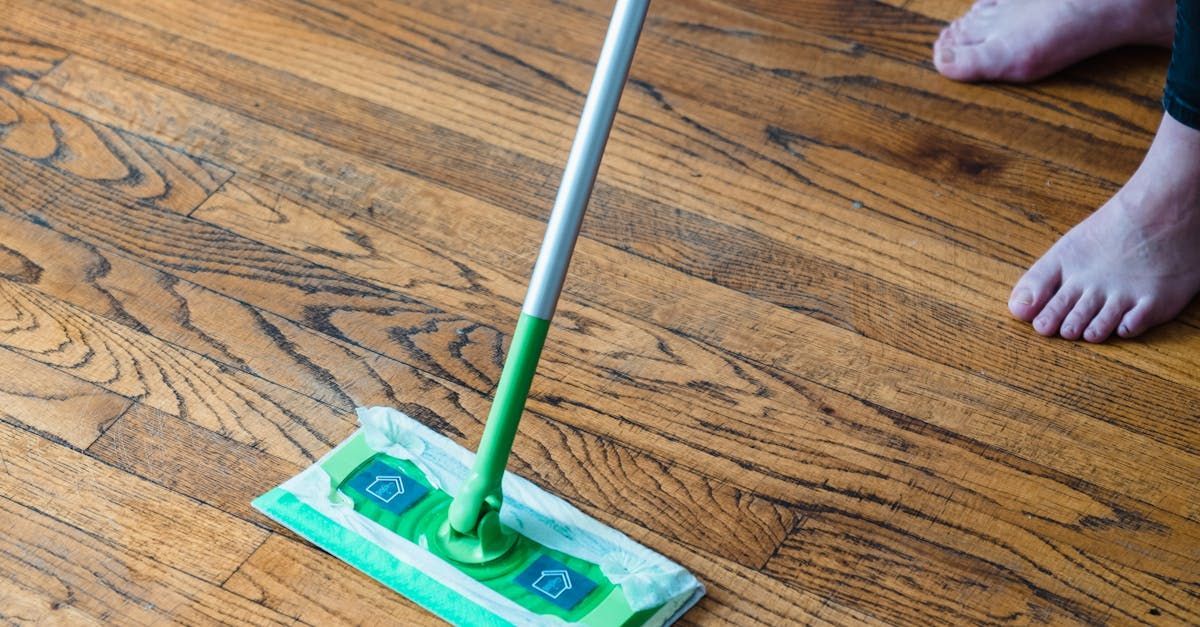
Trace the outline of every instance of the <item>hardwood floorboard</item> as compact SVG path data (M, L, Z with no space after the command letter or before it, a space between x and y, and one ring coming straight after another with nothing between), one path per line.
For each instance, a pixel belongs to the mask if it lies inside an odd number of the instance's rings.
M878 523L861 521L840 515L808 517L766 566L766 571L806 590L819 590L852 607L887 609L897 622L953 625L1036 622L1054 624L1085 623L1089 624L1145 622L1153 608L1167 621L1186 623L1197 601L1200 588L1188 581L1187 569L1170 574L1122 568L1112 572L1091 550L1049 543L1037 554L1044 573L1033 573L1009 559L982 560L975 556L967 557L952 546L926 541L914 541L902 529L880 531ZM1071 577L1052 585L1043 584L1050 572L1064 572L1061 564L1070 564ZM1136 527L1139 521L1112 522ZM924 570L926 564L938 564L935 570ZM1121 579L1121 588L1113 587L1114 579ZM1032 600L1028 594L1031 588L1037 590Z
M186 418L209 429L289 458L314 460L353 430L334 409L253 376L209 361L196 354L153 339L137 331L96 316L25 286L0 279L0 308L11 323L0 329L0 346L18 350L43 364L54 366L125 397L141 401L161 411Z
M6 499L37 510L115 545L119 550L151 559L205 581L220 584L266 538L266 532L216 509L199 505L194 501L91 459L82 453L41 437L37 434L6 424L0 424L4 473L0 475L0 484Z
M67 56L66 52L57 48L40 44L12 34L0 24L0 85L18 91L26 89L42 76L53 68Z
M0 146L78 176L110 186L136 198L183 213L189 213L230 177L232 172L131 134L96 124L64 110L9 91L0 90Z
M334 557L300 541L273 535L225 582L224 587L266 606L313 625L358 624L409 626L436 625L444 624L399 595L380 595L378 585L365 575L348 567Z
M843 494L843 498L847 497L861 499L862 497L862 493L859 489L854 489L848 492L846 488L840 488L837 486L830 486L829 494L826 493L825 500L829 499L831 495L836 495L839 491ZM889 507L890 511L895 511L895 509L900 503L892 503ZM1027 530L1024 534L1020 533L1017 534L1018 537L1022 537L1029 538L1029 533ZM236 190L240 189L238 185L235 184L227 189L231 190ZM1037 538L1041 538L1035 532L1031 538L1035 538L1034 542L1040 542ZM886 520L888 516L884 515L876 514L877 518ZM199 214L202 216L207 215L210 211L206 209ZM1172 560L1178 560L1179 558L1166 557L1168 562ZM955 516L947 515L945 520L955 518ZM565 448L569 450L578 447L566 446ZM914 512L908 512L915 517L920 517ZM879 493L881 494L886 493L886 490L880 490ZM1000 545L1003 550L1004 542L1005 541L1001 541ZM1009 531L1001 535L1011 534L1013 532ZM930 492L932 493L936 493L936 487ZM323 229L309 229L315 231L320 231ZM945 533L944 527L940 533ZM1077 542L1081 541L1078 537L1075 541ZM945 509L943 509L943 513L945 513ZM563 465L560 462L559 466ZM164 213L163 215L170 215ZM1018 559L1020 559L1019 554L1018 555ZM845 507L844 505L841 507ZM942 523L943 525L946 523Z
M336 161L329 161L323 158L318 162L330 169L369 174L358 179L367 190L365 198L356 194L346 201L356 206L378 207L367 212L384 213L383 203L385 197L390 206L402 204L402 199L394 191L410 184L412 179L392 170L376 166L372 168L371 163L336 153L331 153L338 156ZM1083 358L1071 366L1082 368L1085 372L1098 364L1103 368L1103 359L1090 352L1094 349L1038 344L1038 339L1020 335L1021 344L1010 348L1009 363L1000 368L1001 378L1007 377L1009 372L1028 375L1032 384L1053 386L1059 384L1058 380L1044 380L1021 366L1028 357L1025 351L1033 350L1047 351L1046 359L1062 363L1076 354ZM1160 397L1168 402L1174 397L1181 403L1187 403L1191 395L1154 394L1155 399L1138 399L1139 388L1128 388L1134 395L1106 393L1101 395L1084 394L1070 400L1074 404L1093 405L1093 414L1106 419L1113 415L1131 415L1142 416L1148 406L1153 407ZM205 115L218 115L210 106L201 105L197 108L170 91L158 89L130 78L122 84L141 85L141 89L131 87L119 90L123 93L155 94L147 97L137 111L151 112L185 106L189 114L185 116L171 116L172 120L189 119L207 119ZM280 135L269 127L235 116L225 114L222 118L228 126L240 129L236 137L254 137L261 134L274 135L272 144L286 140L296 155L316 153L324 157L330 156L328 149L314 145L304 140ZM213 158L222 159L236 154L254 153L253 149L226 145L227 135L211 136L204 128L185 124L185 128L168 130L164 135L195 138L198 150L202 144ZM306 174L295 182L303 186L316 202L330 203L336 201L322 191L328 189L325 168L315 168L305 167ZM265 171L274 176L285 176L293 181L296 166L256 159L242 165ZM1013 344L1008 337L986 346L987 352L976 358L987 361L971 371L987 374L995 365L995 360L990 357L994 351L1003 350ZM932 323L930 318L917 317L911 326L898 327L920 331ZM1153 375L1143 377L1148 391L1152 391L1163 383ZM137 123L140 128L161 128L158 117L153 117L149 120ZM941 317L944 324L950 325L962 319L944 312ZM876 307L875 311L885 316L895 310L905 312L905 308L888 308ZM1048 390L1042 394L1056 400L1061 397L1061 390ZM1176 367L1187 372L1193 360L1186 359ZM1134 404L1122 410L1115 410L1108 402L1123 404ZM1181 385L1179 377L1170 377L1168 385ZM1024 326L1012 322L1009 328L1015 333ZM293 159L293 163L317 160L313 157ZM964 310L961 316L976 316L977 314ZM630 299L626 297L609 301L621 303ZM1122 376L1131 376L1130 370L1124 369ZM90 72L101 72L94 66L90 66ZM174 104L168 107L163 104L164 99ZM998 293L993 297L993 301L1001 299ZM916 306L928 305L922 300ZM131 111L136 109L129 107L121 110ZM1146 359L1142 364L1155 362ZM940 319L935 317L931 320L935 323ZM893 333L892 337L906 335ZM911 301L905 306L914 306ZM370 190L382 189L377 193ZM835 298L840 292L834 291ZM1085 378L1085 382L1095 378ZM533 246L534 242L530 241L528 245ZM773 264L777 260L768 260ZM865 307L870 307L870 300Z
M115 229L125 228L119 223L110 223L110 225L99 228L91 228L90 233L111 231ZM212 239L216 235L192 235L187 239L198 240ZM67 223L74 221L80 220L80 214L72 215L63 214ZM305 315L292 315L297 320L305 320ZM623 298L613 298L608 300L617 302L627 300ZM306 270L299 274L312 275L312 270ZM697 329L697 333L708 334L707 330L703 330ZM377 335L381 336L385 336L389 334L384 330ZM1056 458L1061 458L1061 453L1054 452ZM157 227L153 231L163 231L163 228ZM648 407L646 411L653 411L652 408ZM323 305L327 310L329 305ZM97 223L96 227L102 227ZM271 299L275 301L281 299ZM566 378L575 378L573 377L563 377ZM184 245L182 242L178 245ZM287 298L282 299L287 301Z
M863 494L862 490L857 488L842 487L834 485L828 487L823 499L827 502L831 498L835 499L833 506L838 506L837 500L850 501L861 501ZM898 503L885 501L883 502L876 501L879 507L878 512L872 515L876 520L887 520L898 507ZM906 510L907 515L911 516L918 519L928 519L915 510ZM943 534L949 529L954 528L945 524L947 523L942 521L941 526L938 530L938 534ZM1003 552L1009 551L1006 547L1007 540L1001 540L998 544L999 550ZM178 220L178 218L170 218L172 214L165 212L157 213L165 219ZM1017 537L1031 538L1028 531L1023 532L1017 532ZM843 504L838 507L842 508L853 507L861 514L861 506L852 506ZM1032 540L1035 544L1041 542L1040 537L1036 534L1032 534ZM1027 559L1020 557L1019 552L1015 559ZM1014 533L1011 531L1006 531L1002 535ZM1176 560L1181 559L1168 557L1168 560ZM795 492L794 479L793 481L792 491ZM953 515L948 515L947 519L953 518ZM237 189L237 185L228 189ZM725 429L726 434L730 433L728 429ZM210 240L213 238L200 238ZM80 182L81 187L85 182ZM880 493L886 493L884 490ZM861 477L857 480L861 481Z
M990 317L977 315L973 308L938 307L937 301L929 302L924 280L917 282L912 293L900 288L895 298L901 301L896 307L871 307L881 292L871 279L854 285L855 272L838 265L830 267L823 263L810 261L803 257L779 260L777 251L789 249L784 243L741 234L702 219L695 225L670 219L672 212L667 206L650 203L651 227L657 222L669 222L675 240L703 248L700 252L686 251L680 259L666 261L702 276L716 276L727 285L741 290L754 279L750 276L739 282L738 272L717 273L715 269L728 270L783 262L783 267L808 267L804 274L824 280L835 280L848 275L851 284L818 285L817 293L870 293L874 298L850 297L844 301L853 305L849 311L840 311L836 304L814 302L803 295L781 288L792 299L800 295L800 301L782 301L785 305L823 314L872 337L887 338L902 348L945 362L944 355L974 356L966 361L952 361L948 364L970 371L986 371L997 365L990 359L985 360L980 356L997 347L1013 347L999 367L1018 376L1028 371L1020 367L1030 347L1046 352L1036 358L1047 360L1068 360L1074 354L1032 344L1014 346L1011 337L988 337L994 332L985 322ZM597 196L617 206L593 223L622 225L632 223L642 228L646 223L647 202L617 193L607 195L602 187ZM744 251L761 251L767 258L756 263L738 263L719 257L708 261L699 256L705 252L711 257L716 247L712 239L735 242L734 246L723 246L732 256ZM1108 416L1118 412L1106 402L1134 402L1138 400L1096 393L1083 395L1079 403L1097 402L1090 412L1097 416ZM1037 386L1055 385L1029 373L1029 380L1022 382L1021 389L1039 391L1042 397L1052 399L1061 398L1061 389L1036 390ZM627 229L619 226L620 231L614 234L600 233L599 237L620 246L638 246L628 242L627 234L647 231L643 228ZM992 282L983 298L975 296L981 303L1002 302L1007 282ZM950 336L965 338L979 343L960 352L938 342ZM779 294L769 291L773 283L756 281L754 294L779 302ZM504 201L530 214L537 215L536 205L524 200ZM657 236L643 235L652 241L653 249L638 251L651 257L662 250ZM1157 384L1155 377L1151 376L1133 389L1153 390ZM893 320L893 313L914 310L911 319ZM1146 404L1125 408L1125 413L1145 412ZM1174 395L1154 395L1153 404ZM1022 332L1022 327L1013 324L1011 333ZM957 335L953 333L965 326L969 332ZM1093 375L1083 375L1083 381L1096 380ZM960 261L965 255L959 250L955 253ZM1086 372L1089 366L1086 362L1079 366ZM896 333L895 329L906 329L909 333ZM913 331L927 334L923 336L912 336ZM522 169L518 163L508 170ZM160 106L154 105L149 109L157 110ZM973 319L980 324L972 327Z
M52 251L68 250L81 264L70 277L36 286L79 307L91 307L123 324L87 317L88 325L124 339L140 330L173 340L169 345L141 335L137 338L145 350L131 357L134 364L153 363L160 351L174 356L177 366L165 374L175 387L219 390L219 396L248 400L245 406L258 412L252 424L265 435L270 425L282 431L293 421L303 421L317 440L301 449L294 438L262 435L208 420L213 402L185 395L177 407L155 394L139 397L149 405L298 464L326 452L335 434L339 440L351 429L349 413L355 405L391 404L444 428L465 442L476 436L487 406L483 393L435 378L404 364L318 334L291 321L135 263L122 256L59 235L45 227L0 214L0 223L12 232L44 231L23 241L49 240L53 246L24 250L26 257L46 264ZM554 470L542 480L549 484L562 483L564 473L575 490L607 504L661 518L658 525L704 544L725 536L709 515L697 519L684 509L703 493L711 496L713 509L731 512L727 529L741 531L736 540L725 543L729 558L757 565L775 548L790 525L789 512L681 469L649 461L633 450L609 444L588 433L542 422L533 452L517 451L535 476ZM602 470L627 476L616 484L653 486L655 490L609 496L603 486L581 479ZM661 512L666 504L661 489L676 485L681 500L670 516ZM571 451L586 449L586 456L561 460L551 442L558 442ZM72 371L86 378L95 368L72 364ZM138 388L114 383L112 388L134 396ZM291 387L284 389L258 382L260 376ZM121 358L94 350L93 361ZM293 390L334 405L329 406L304 399ZM10 335L4 339L19 345L27 343ZM191 352L216 360L197 359ZM446 341L460 341L457 332Z
M300 464L281 459L254 447L207 430L143 404L135 403L130 410L87 449L89 455L114 467L154 482L166 488L265 528L272 528L270 520L250 507L250 501L303 469Z
M45 437L57 439L75 448L85 448L91 444L131 406L130 401L97 385L79 380L22 354L21 350L3 349L0 365L0 421L35 430Z
M7 492L0 496L0 520L5 521L5 533L0 535L0 616L7 624L72 625L100 625L118 623L146 624L167 621L194 625L228 623L267 625L293 625L298 623L287 614L278 613L196 576L189 564L170 566L142 556L108 538L96 537L93 524L70 524L46 513L37 498L30 506L12 499ZM141 541L153 541L143 536Z
M929 60L932 38L968 4L943 0L683 0L653 5L510 468L698 574L709 592L682 625L1190 624L1200 618L1200 357L1200 306L1141 340L1095 346L1040 338L1004 311L1010 284L1047 246L1116 190L1137 165L1157 123L1165 50L1111 51L1033 85L963 85L938 76ZM313 462L353 430L355 405L394 405L469 448L477 443L609 13L611 0L524 0L508 3L414 0L43 0L9 1L0 33L0 519L15 530L0 540L0 621L16 624L432 624L433 617L254 511L249 500Z

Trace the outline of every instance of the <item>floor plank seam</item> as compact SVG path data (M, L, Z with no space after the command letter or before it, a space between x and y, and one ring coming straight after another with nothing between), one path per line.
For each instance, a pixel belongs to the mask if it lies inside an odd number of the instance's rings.
M129 476L156 486L181 497L200 507L213 510L231 518L248 523L264 531L272 531L261 525L237 515L221 509L215 505L195 496L178 490L163 483L157 478L149 476L123 468L105 459L93 455L86 450L76 450L89 459ZM219 437L219 433L211 432ZM179 419L178 417L172 416L172 418Z
M86 455L86 449L78 447L74 445L62 438L52 433L37 428L24 422L17 417L0 416L0 422L8 425L14 428L22 430L54 444L68 449L74 452ZM0 462L3 462L3 451L0 451ZM8 474L7 464L3 464L4 471ZM1 347L0 350L8 350Z
M224 180L211 192L197 202L185 215L188 219L195 219L194 214L212 198L221 194L227 184L237 176L237 172L227 167L221 166L230 172L230 175Z
M97 437L82 450L90 453L90 450L95 443L103 438L106 433L129 413L137 403L137 401L126 396L113 392L112 393L127 399L129 403L125 410L100 427ZM57 370L75 378L80 381L84 381L73 374L53 366Z
M117 551L127 548L114 543L108 539L60 518L32 504L25 503L15 500L4 494L0 494L0 498L14 504L18 507L30 510L65 526ZM217 583L162 562L151 555L135 551L131 552L140 558L154 563L162 568L171 570L205 583L220 587ZM245 600L253 602L249 598ZM230 515L224 512L220 513ZM230 591L231 594L237 594Z
M764 571L773 559L777 557L790 536L794 534L798 529L802 528L809 515L808 513L797 513L793 510L795 517L792 523L778 542L771 552L758 567L758 571Z
M270 539L276 535L273 529L269 529L260 542L259 541L256 545L235 568L230 571L228 575L221 580L217 585L223 589L229 590L226 584L233 576L239 573L246 564ZM250 599L246 599L260 604L262 603Z

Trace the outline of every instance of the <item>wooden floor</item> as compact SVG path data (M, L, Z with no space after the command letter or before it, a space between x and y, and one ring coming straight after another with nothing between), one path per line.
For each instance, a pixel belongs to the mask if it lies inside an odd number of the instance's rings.
M958 85L939 78L928 61L931 40L965 0L657 0L642 42L511 468L694 571L710 591L685 624L1179 624L1200 622L1200 317L1195 309L1140 341L1093 346L1039 338L1005 311L1009 285L1055 238L1108 197L1135 168L1157 122L1166 51L1114 52L1032 87ZM611 7L609 0L196 0L0 0L0 623L427 624L432 617L252 511L248 501L313 461L354 429L355 405L394 405L469 447L477 441Z

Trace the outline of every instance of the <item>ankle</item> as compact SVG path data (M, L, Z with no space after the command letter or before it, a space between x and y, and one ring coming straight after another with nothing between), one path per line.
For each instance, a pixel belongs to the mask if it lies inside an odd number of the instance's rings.
M1117 195L1116 200L1128 217L1135 222L1148 221L1154 223L1200 223L1200 132L1178 122L1165 113L1150 149L1139 168Z
M1174 119L1171 115L1164 113L1154 139L1137 173L1149 175L1148 183L1153 187L1172 187L1180 191L1191 192L1193 197L1200 198L1200 131L1185 125Z

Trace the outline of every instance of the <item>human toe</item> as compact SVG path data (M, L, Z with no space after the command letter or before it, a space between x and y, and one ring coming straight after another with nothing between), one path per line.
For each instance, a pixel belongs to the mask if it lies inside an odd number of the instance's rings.
M1048 337L1059 333L1063 320L1078 301L1080 293L1077 289L1064 287L1054 295L1033 321L1033 328L1040 334Z
M1018 281L1010 296L1009 303L1009 309L1014 316L1025 322L1031 322L1040 312L1053 295L1059 284L1059 271L1046 268L1044 264L1039 262Z
M1103 342L1109 338L1116 329L1122 318L1130 308L1130 304L1125 298L1117 296L1110 296L1083 333L1083 337L1087 342L1098 343Z
M973 46L967 46L948 42L935 47L934 65L941 74L953 80L964 81L976 80L982 77L980 66L980 60ZM954 36L956 43L958 38Z
M985 41L990 30L986 20L982 19L973 11L950 24L946 31L954 37L954 42L960 45L975 45Z
M1065 339L1076 340L1080 338L1095 316L1101 309L1105 301L1101 293L1094 291L1088 291L1080 298L1064 319L1059 330L1059 335Z
M936 57L938 49L944 46L958 43L958 29L954 28L954 23L952 23L939 33L937 40L933 42L933 48L934 54Z
M1151 327L1155 322L1152 317L1153 313L1153 308L1152 303L1148 300L1144 299L1139 302L1123 316L1117 331L1122 338L1133 338L1143 333Z

